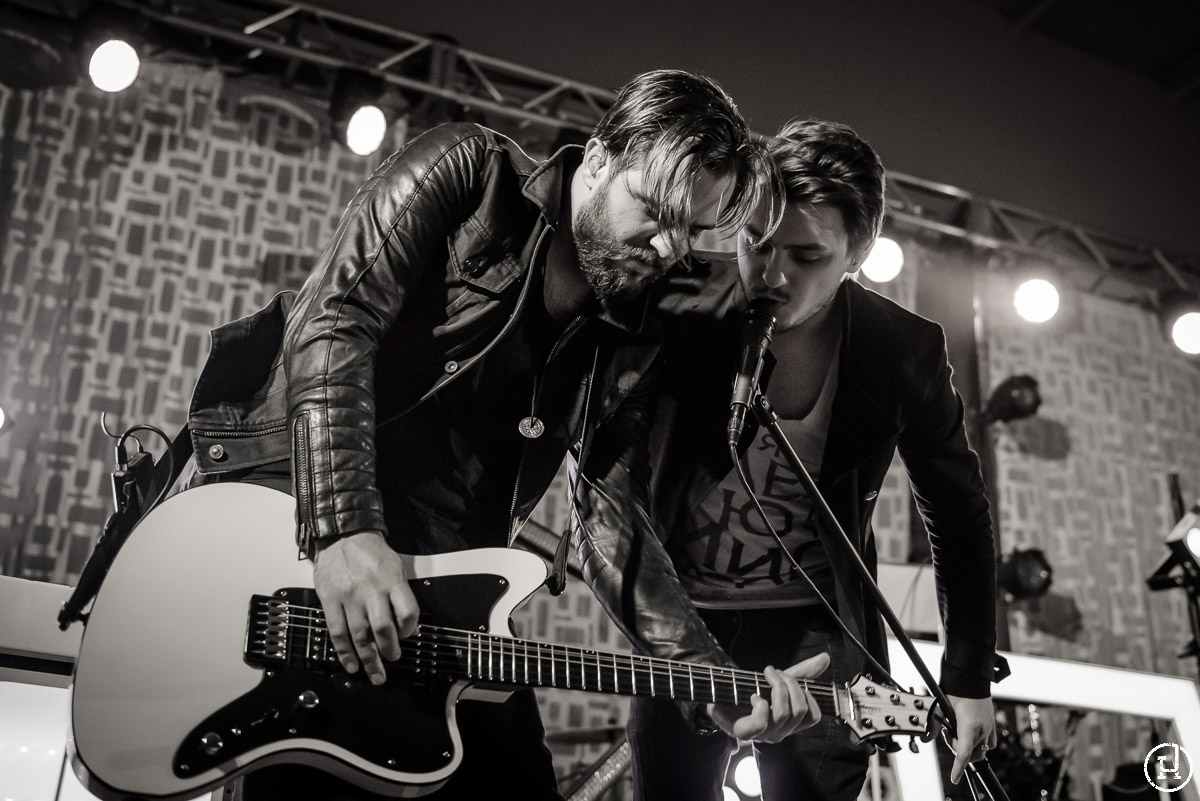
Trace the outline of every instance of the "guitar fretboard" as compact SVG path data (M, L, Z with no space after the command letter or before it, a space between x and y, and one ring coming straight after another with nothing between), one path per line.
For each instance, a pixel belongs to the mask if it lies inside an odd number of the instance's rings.
M402 656L393 666L421 675L442 676L513 686L546 687L630 696L647 696L749 707L754 695L770 698L771 686L763 673L524 640L446 627L421 624L416 635L401 642ZM320 609L258 595L257 608L253 615L248 653L263 661L281 664L301 660L310 667L333 668L339 664ZM823 711L842 717L850 702L843 689L827 682L803 681Z

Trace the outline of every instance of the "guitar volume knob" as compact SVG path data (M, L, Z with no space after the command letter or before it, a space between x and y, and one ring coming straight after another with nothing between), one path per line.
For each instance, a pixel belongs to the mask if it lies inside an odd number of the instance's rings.
M298 703L300 707L306 710L314 710L319 704L319 697L313 690L303 690L298 697Z

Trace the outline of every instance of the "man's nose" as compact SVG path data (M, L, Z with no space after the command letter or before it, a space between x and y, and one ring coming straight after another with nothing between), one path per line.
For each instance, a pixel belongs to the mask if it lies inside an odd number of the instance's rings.
M672 264L680 258L683 254L677 252L670 239L664 233L660 232L654 235L650 241L650 246L657 254L660 260L665 264Z
M779 264L776 250L773 250L764 257L763 261L761 274L765 285L772 289L778 288L788 283L787 278Z

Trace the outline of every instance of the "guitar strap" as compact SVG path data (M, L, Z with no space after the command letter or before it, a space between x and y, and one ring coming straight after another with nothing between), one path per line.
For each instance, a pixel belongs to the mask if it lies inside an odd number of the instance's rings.
M73 593L64 603L58 615L58 627L63 631L74 621L86 621L87 615L83 610L96 595L117 553L138 521L157 503L164 489L174 485L191 456L192 446L189 429L186 423L171 441L164 457L156 464L150 454L140 450L117 468L111 475L115 511L108 519L92 553L84 567Z

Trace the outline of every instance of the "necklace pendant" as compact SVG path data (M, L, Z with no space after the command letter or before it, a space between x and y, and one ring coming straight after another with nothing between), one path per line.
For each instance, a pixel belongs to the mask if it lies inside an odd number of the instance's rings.
M534 416L529 416L521 420L518 425L518 429L521 435L529 439L534 439L538 438L544 433L545 427L543 422L538 418Z

